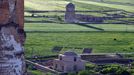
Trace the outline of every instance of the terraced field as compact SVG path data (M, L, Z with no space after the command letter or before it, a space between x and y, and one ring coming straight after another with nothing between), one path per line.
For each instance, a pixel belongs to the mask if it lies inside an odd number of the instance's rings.
M120 4L116 4L117 2L122 3L130 4L134 4L134 1L132 0L42 0L38 1L34 0L26 0L25 3L25 9L28 9L33 10L31 9L40 10L65 10L65 6L70 2L74 3L75 5L76 3L77 9L77 10L81 10L79 9L83 10L88 9L86 10L91 10L91 9L88 8L92 8L92 10L98 10L97 9L99 8L101 11L101 8L104 8L105 11L107 7L109 10L113 8L116 9L120 9L128 11L133 11L133 6L131 5ZM85 8L83 8L82 5L85 6L87 7ZM111 2L112 3L105 3L107 2ZM115 4L113 3L112 2L115 2ZM102 1L104 2L101 2Z
M133 6L123 5L111 4L107 3L109 4L105 3L102 3L90 1L82 1L74 0L74 1L82 3L94 5L108 7L118 9L120 9L131 12L134 12L134 8L133 10L134 7Z
M133 52L134 50L134 4L133 6L134 2L133 0L26 0L25 3L25 10L34 10L49 11L50 12L38 13L25 12L25 21L26 21L25 25L25 29L27 33L27 39L25 47L26 49L26 56L35 55L48 55L59 54L57 53L52 52L52 48L56 46L69 47L71 47L71 49L78 47L83 48L93 48L93 52L100 53L104 53L111 52L109 53L128 52ZM52 12L50 11L61 11L65 11L65 6L70 2L71 2L75 4L76 8L77 11L91 11L93 12L75 12L78 14L83 14L95 16L100 17L115 17L120 16L122 17L114 18L111 20L104 20L104 22L99 24L98 23L94 24L66 24L64 21L64 12ZM71 50L69 48L65 48L59 53L62 53L67 50ZM76 52L80 53L83 51L79 49L80 50L75 49Z
M86 27L82 26L80 26L73 24L57 24L53 23L41 24L43 23L37 24L29 24L27 23L25 27L25 28L27 32L27 39L25 47L26 49L27 56L30 56L34 51L35 55L49 55L58 54L53 52L52 51L53 47L57 46L66 47L72 47L70 48L65 49L65 48L60 52L62 53L67 50L71 50L74 48L78 48L76 47L83 48L93 48L94 52L100 53L98 52L105 53L109 52L111 53L116 52L114 53L123 52L133 52L134 48L134 36L132 31L130 30L130 32L127 31L123 32L122 31L126 30L123 26L119 25L96 25L96 27L99 27L106 30L108 30L104 32L105 31L100 31L96 29ZM82 51L82 49L75 49L76 52L81 53ZM133 28L133 24L131 28L129 29ZM111 31L113 32L108 32L107 31ZM116 39L118 40L113 40ZM118 32L115 32L116 31Z
M28 33L26 34L30 36L27 38L26 47L26 53L29 53L27 54L29 57L32 52L32 49L35 54L33 55L49 55L58 54L53 52L52 53L52 48L56 46L70 47L75 48L75 47L78 48L76 47L85 48L93 48L94 51L92 52L95 52L100 53L98 52L105 53L111 53L115 52L114 53L124 52L128 53L126 52L133 52L134 48L133 49L134 43L133 45L134 40L133 42L134 36L133 37L132 33L124 34L126 33L106 33L108 32L102 33L93 32L89 33L59 33L61 34L57 33L37 33L31 34L33 33ZM75 51L80 53L83 51L81 50L75 50ZM64 49L60 52L63 52L67 50L67 49ZM116 37L117 41L114 40ZM72 50L73 49L68 49L70 50Z
M111 4L115 4L124 5L128 5L129 6L134 5L134 1L132 0L90 0L91 1L103 2ZM86 0L86 1L90 1L88 0Z
M70 3L69 2L64 0L57 0L59 1L53 0L38 0L40 1L34 0L26 0L25 3L25 9L28 9L33 10L31 9L38 10L64 10L66 4Z

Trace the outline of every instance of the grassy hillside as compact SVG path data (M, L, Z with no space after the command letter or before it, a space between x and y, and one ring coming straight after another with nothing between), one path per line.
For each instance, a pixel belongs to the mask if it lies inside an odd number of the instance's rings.
M133 4L134 4L134 1L132 0L104 0L102 1L104 2L100 2L103 0L39 0L40 1L34 0L26 0L25 3L25 9L28 9L33 10L31 9L38 10L65 10L66 3L67 5L70 1L71 2L75 4L76 4L77 8L77 10L98 10L96 9L103 10L101 9L106 10L107 8L112 9L119 9L127 11L134 12L133 7L134 9L134 5L131 5ZM128 5L126 5L127 3ZM130 5L128 4L132 4Z
M34 0L28 0L26 1L25 2L25 9L36 10L65 10L66 5L70 2L66 0L42 0L38 1ZM104 10L109 9L111 8L103 7L99 7L96 5L92 5L84 3L77 3L80 1L72 1L72 4L73 2L76 6L76 10L98 10L96 9L100 10L105 8L106 9ZM87 2L89 2L88 0Z
M104 2L108 2L112 4L113 3L117 4L117 3L121 5L128 4L126 5L132 6L129 4L134 4L134 1L132 0L90 0L91 1ZM89 0L85 0L88 1L89 1Z
M26 0L25 3L25 9L36 10L64 10L66 4L70 3L64 0L57 0L59 1L53 0L38 0L40 1L36 0Z
M134 6L122 5L117 4L103 3L90 1L81 1L83 0L79 1L81 0L77 1L79 0L74 0L74 1L87 4L101 6L108 7L112 8L126 10L124 11L134 12L134 8L133 10Z
M76 47L85 48L93 48L94 52L100 52L104 53L111 52L133 52L134 48L134 43L133 45L134 39L133 41L134 37L133 33L121 32L92 32L93 31L99 31L94 29L81 26L70 24L53 24L51 23L43 24L39 23L41 24L26 24L25 28L27 32L28 37L27 38L26 45L25 45L27 56L31 56L29 55L33 52L32 51L37 54L34 55L49 55L58 54L52 52L52 48L56 46L69 47L73 47L69 49L63 49L61 52L61 53L67 50L69 50ZM117 31L122 31L124 27L123 27L119 25L121 27L119 27L115 25L109 25L109 27L106 25L95 25L101 27L110 31L116 30ZM83 50L76 50L78 49L74 50L79 53L83 52L81 51ZM86 32L88 31L92 31L90 32ZM124 31L126 30L125 28ZM118 40L113 40L116 39ZM131 26L130 28L132 28Z
M88 10L89 11L101 11L99 12L78 12L78 13L90 15L102 17L105 16L107 16L107 14L117 14L122 15L128 17L132 17L133 15L134 9L133 0L121 0L123 1L119 0L108 0L110 1L106 0L103 0L103 2L100 0L38 0L40 1L32 0L26 0L25 3L25 10L50 10L48 11L52 10L50 11L57 10L65 10L66 5L70 2L74 3L76 7L76 10L80 10L84 11ZM62 16L63 19L64 13L55 12L41 13L33 13L25 12L25 15L29 15L28 16L32 14L40 15L45 16L43 15L47 16L45 15L50 16ZM109 12L100 12L103 11L106 10ZM116 11L111 11L111 10L115 10ZM129 13L130 12L132 13Z
M28 31L40 31L49 32L53 32L58 31L56 32L60 32L64 31L62 32L67 31L99 31L97 28L104 29L104 31L120 31L127 32L125 31L130 32L134 32L134 25L130 25L120 24L87 24L83 25L85 24L80 25L76 24L65 24L51 23L44 23L46 24L41 23L35 24L37 23L26 23L25 30ZM91 27L97 27L95 28L97 29L93 28Z
M74 3L76 6L76 10L82 10L101 11L99 12L78 12L78 13L96 16L106 17L110 15L120 15L124 17L122 18L118 18L110 20L106 20L101 24L68 24L64 23L64 13L55 12L39 13L33 13L25 12L25 16L29 16L24 18L27 21L33 21L33 23L25 23L25 29L27 33L27 38L25 47L26 49L26 55L30 57L30 54L39 55L49 55L58 54L51 51L53 47L58 46L75 48L75 47L86 48L93 48L93 51L97 53L102 52L103 53L111 52L109 53L116 52L133 52L134 50L134 34L133 36L134 28L134 20L133 16L134 12L134 1L132 0L82 0L26 0L25 3L25 10L65 10L65 6L70 2ZM65 48L59 53L62 53L67 50L69 49ZM81 54L82 50L76 50L75 51ZM30 16L33 14L37 16L42 16L40 17L34 17ZM109 12L100 12L104 10L108 10ZM121 24L113 24L115 23L123 23ZM115 11L109 11L114 9ZM103 33L102 29L103 30L105 31ZM119 10L121 11L116 11L117 10ZM46 16L48 17L43 17Z
M101 33L96 32L86 33L79 33L75 32L77 33L27 33L28 37L27 38L26 47L25 45L27 57L28 55L29 57L32 52L34 52L34 55L49 55L58 54L53 52L52 53L52 48L56 46L69 47L73 47L69 49L64 49L60 52L63 52L67 50L73 50L71 49L76 47L85 48L93 48L93 52L102 53L112 53L129 52L133 52L134 48L134 43L133 45L134 39L133 33L107 33L109 32ZM81 50L76 50L74 51L80 53L83 51ZM117 40L116 42L114 39L115 37Z
M90 15L96 17L100 17L104 19L103 22L99 23L81 24L68 24L64 22L64 18L65 12L49 12L39 13L25 12L25 30L27 34L27 36L25 44L25 51L26 57L29 57L37 55L38 56L44 56L53 55L61 53L64 53L65 51L72 50L78 53L82 53L84 47L85 48L91 48L93 49L93 53L133 53L134 51L134 0L25 0L25 10L38 10L53 11L58 10L58 11L62 10L65 11L65 8L68 3L72 2L76 6L76 10L80 11L84 11L82 12L76 12L76 14L81 14ZM34 74L35 75L48 75L41 72L34 70L27 70L30 72ZM53 47L63 47L61 51L57 52L53 52ZM124 55L125 57L132 58L134 59L134 55ZM85 11L93 11L91 12L83 12ZM106 19L109 18L110 16L110 19Z

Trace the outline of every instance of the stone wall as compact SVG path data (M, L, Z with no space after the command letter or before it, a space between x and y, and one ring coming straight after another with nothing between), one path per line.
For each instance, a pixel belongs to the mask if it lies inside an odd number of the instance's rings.
M103 22L103 18L101 17L97 17L89 15L79 14L75 14L75 5L71 3L69 3L66 7L65 20L66 23L79 23L83 22L90 23L99 23Z
M99 17L97 17L89 15L77 14L75 15L77 16L75 16L77 20L85 22L95 23L99 23L103 22L103 18Z

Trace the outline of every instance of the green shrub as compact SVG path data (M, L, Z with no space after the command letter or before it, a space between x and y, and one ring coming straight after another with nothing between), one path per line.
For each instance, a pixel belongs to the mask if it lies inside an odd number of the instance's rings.
M75 73L68 73L68 75L78 75Z
M96 73L92 70L84 70L82 71L81 71L77 74L80 75L92 75Z
M132 75L126 70L117 70L119 71L115 74L118 75Z
M107 67L109 68L104 68L101 72L101 73L106 74L110 73L115 74L118 69L117 67Z
M95 67L95 65L89 63L87 64L86 65L86 70L93 70Z
M124 66L116 65L105 65L101 71L99 72L103 74L108 74L121 75L132 75L130 74L132 73L127 70L128 68Z
M89 72L86 70L82 71L81 71L77 74L80 75L89 75Z

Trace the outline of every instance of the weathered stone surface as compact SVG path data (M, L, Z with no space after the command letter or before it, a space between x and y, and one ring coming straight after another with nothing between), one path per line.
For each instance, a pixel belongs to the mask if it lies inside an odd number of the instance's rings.
M70 23L74 23L75 21L75 5L71 3L69 3L66 7L65 20L65 22Z
M12 22L13 22L19 25L19 28L22 29L24 28L24 0L0 0L0 24L6 24Z
M76 19L82 22L97 23L102 23L103 22L103 18L101 17L97 17L90 15L78 14L76 14Z
M16 13L17 21L16 19L17 22L15 23L19 24L19 28L22 29L24 28L24 0L15 0L17 1L16 6Z
M0 24L6 24L8 22L9 18L9 7L8 0L0 0Z
M1 36L0 40L1 44L0 42L0 49L1 47L0 52L0 56L1 54L0 59L0 75L24 75L24 70L22 69L26 66L23 65L25 65L24 61L24 57L23 56L24 52L23 47L20 41L19 34L18 36L17 28L14 26L10 26L10 23L8 27L6 26L1 27L0 32L0 36Z
M75 5L71 3L69 3L66 7L65 20L66 23L85 23L83 22L88 23L102 23L103 21L103 17L98 17L90 15L80 14L75 14Z
M25 75L25 65L24 54L24 50L23 46L25 39L25 33L23 29L24 25L24 0L0 0L0 75Z

